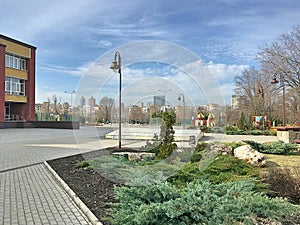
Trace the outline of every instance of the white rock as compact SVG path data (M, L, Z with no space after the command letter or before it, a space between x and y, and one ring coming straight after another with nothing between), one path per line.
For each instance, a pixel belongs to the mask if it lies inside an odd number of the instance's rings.
M115 155L123 156L129 160L132 161L140 161L145 159L148 158L154 159L155 157L155 153L141 152L116 152L112 154Z
M263 154L255 150L249 145L245 145L234 149L234 156L240 159L247 161L248 163L257 165L262 166L266 164L267 160L266 156Z
M211 151L215 151L222 154L230 154L232 155L233 153L232 148L231 146L227 146L223 144L219 143L218 143L211 145L210 148Z

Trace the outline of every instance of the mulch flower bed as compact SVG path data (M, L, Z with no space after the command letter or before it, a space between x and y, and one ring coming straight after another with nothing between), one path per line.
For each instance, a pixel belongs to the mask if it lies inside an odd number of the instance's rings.
M82 168L78 168L77 165L81 161L101 156L108 155L120 150L116 148L107 148L109 149L100 150L91 152L48 161L48 163L56 172L69 186L95 215L104 225L109 225L109 216L110 203L115 201L113 194L113 190L116 185L121 185L118 183L116 183L106 178L97 172L93 170L87 170ZM130 149L124 149L121 151L127 151Z

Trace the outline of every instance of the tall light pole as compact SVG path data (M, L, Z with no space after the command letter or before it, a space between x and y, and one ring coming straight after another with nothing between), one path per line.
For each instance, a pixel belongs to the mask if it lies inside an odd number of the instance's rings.
M119 74L119 132L118 136L119 142L118 146L120 150L121 148L121 106L122 108L121 101L121 90L122 86L121 81L122 81L121 68L121 56L119 51L116 51L114 55L114 60L111 65L110 68L111 69L116 73L117 71Z
M72 91L68 92L70 91L63 91L66 93L71 95L71 107L72 105L72 95L77 92L74 90Z
M277 71L274 75L273 80L272 78L271 84L275 84L280 83L280 87L282 87L283 100L282 105L283 103L283 126L287 125L286 124L286 107L285 90L285 73L280 73L280 75ZM277 79L278 73L280 77L280 81L277 80Z
M263 127L264 130L265 128L266 123L264 122L268 122L266 120L265 105L264 94L264 90L262 85L261 84L258 90L258 95L261 95L262 101L262 108L261 112Z
M185 129L185 97L183 93L180 93L178 98L179 102L181 99L183 102L183 129Z

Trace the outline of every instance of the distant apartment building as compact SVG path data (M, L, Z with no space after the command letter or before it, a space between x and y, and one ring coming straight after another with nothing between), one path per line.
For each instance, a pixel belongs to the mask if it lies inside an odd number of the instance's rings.
M0 122L17 120L18 121L35 121L35 69L36 47L30 45L22 42L0 34Z
M83 107L84 106L86 101L83 95L80 99L80 106Z
M165 96L154 96L153 99L154 106L165 106Z
M231 102L231 104L232 110L236 110L241 109L248 106L249 105L249 101L247 97L248 96L242 95L232 95Z
M94 97L92 95L88 100L88 105L92 108L94 108L96 105L96 101Z

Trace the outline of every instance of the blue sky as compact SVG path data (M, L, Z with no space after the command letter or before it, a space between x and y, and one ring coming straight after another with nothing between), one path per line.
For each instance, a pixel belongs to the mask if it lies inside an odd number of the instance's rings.
M242 70L256 64L254 59L259 47L266 43L272 43L281 33L291 31L300 19L300 1L294 0L215 0L188 0L184 1L164 0L157 1L137 0L122 1L118 0L66 0L62 1L54 0L49 1L29 0L1 0L0 5L0 33L33 45L37 47L36 84L36 102L43 102L55 94L61 102L70 101L70 95L63 92L75 90L77 95L72 97L78 99L84 94L87 98L91 95L97 98L97 103L103 96L108 96L118 100L118 76L109 70L109 64L113 59L113 55L116 50L120 50L122 58L123 94L123 102L127 105L132 105L139 101L147 102L154 95L162 94L158 90L172 90L167 93L169 102L177 105L176 99L179 93L184 93L187 97L189 104L204 104L217 100L214 95L221 95L225 103L229 105L234 86L233 81L234 76L240 74ZM194 74L190 67L196 70L206 71L205 75L201 74ZM135 55L147 55L152 53L152 59L150 56L140 60ZM153 51L153 46L160 46L159 53ZM101 73L100 77L91 78L93 73ZM165 48L171 48L175 51L165 51ZM180 61L184 61L185 65L179 66ZM149 47L143 49L143 43ZM99 86L92 87L94 83Z

